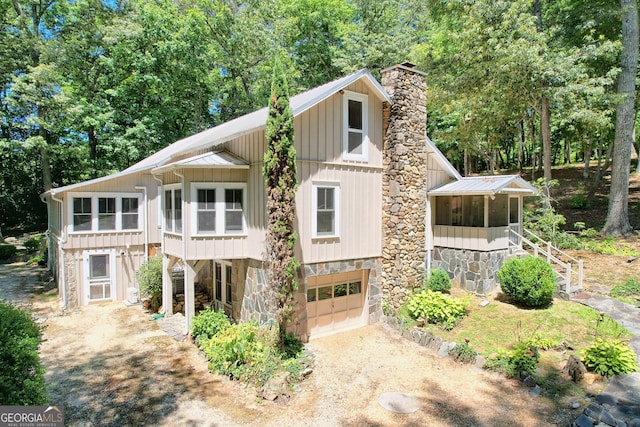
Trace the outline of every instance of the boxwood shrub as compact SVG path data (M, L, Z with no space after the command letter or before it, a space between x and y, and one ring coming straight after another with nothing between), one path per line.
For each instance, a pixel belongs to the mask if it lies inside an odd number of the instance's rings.
M556 275L552 268L544 259L529 255L522 258L512 258L505 261L497 274L503 292L517 302L529 307L543 307L549 305L553 298L553 294L556 289Z
M14 257L17 251L16 247L14 245L6 244L0 244L0 260L9 260Z
M436 292L443 292L451 290L451 281L448 274L443 268L432 269L429 277L425 280L425 284L426 288Z

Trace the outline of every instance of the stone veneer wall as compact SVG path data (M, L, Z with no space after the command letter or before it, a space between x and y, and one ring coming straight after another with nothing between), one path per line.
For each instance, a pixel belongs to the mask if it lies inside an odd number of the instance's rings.
M76 260L71 252L67 252L64 259L66 264L62 267L65 268L65 284L67 291L67 308L72 308L78 306L78 280L76 272Z
M433 251L433 255L432 268L441 268L448 272L453 282L465 290L481 295L486 295L498 290L499 284L495 275L510 254L509 250L503 250L487 252L459 249L436 247Z
M425 74L407 66L399 65L382 70L382 85L392 99L391 104L385 107L385 135L383 153L383 245L381 277L384 297L394 309L399 307L408 294L411 287L422 283L425 271L425 230L427 169L426 124L427 119L426 104L426 87Z
M233 269L240 275L244 275L244 280L239 280L234 283L244 283L244 287L240 286L234 287L236 294L232 296L232 301L241 301L239 317L235 317L237 308L232 306L234 308L234 318L244 321L255 320L262 324L275 322L275 315L276 309L274 296L269 287L268 277L268 273L264 266L263 262L251 259L234 261Z

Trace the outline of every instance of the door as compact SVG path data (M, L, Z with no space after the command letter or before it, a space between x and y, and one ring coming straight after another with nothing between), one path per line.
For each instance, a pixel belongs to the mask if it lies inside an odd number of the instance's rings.
M116 298L115 291L115 251L112 250L108 251L84 251L84 270L85 274L84 299L84 304L99 301L112 300Z
M307 312L309 337L315 337L332 332L363 326L366 322L367 314L365 300L366 295L365 288L368 278L368 271L363 270L353 272L319 276L309 278L307 286Z

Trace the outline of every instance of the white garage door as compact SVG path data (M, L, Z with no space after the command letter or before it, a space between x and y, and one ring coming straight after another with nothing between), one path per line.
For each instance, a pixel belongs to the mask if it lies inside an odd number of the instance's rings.
M368 314L365 302L366 294L366 285L368 278L368 270L359 270L353 272L319 276L309 278L307 282L307 312L309 336L316 337L341 330L359 327L365 325Z

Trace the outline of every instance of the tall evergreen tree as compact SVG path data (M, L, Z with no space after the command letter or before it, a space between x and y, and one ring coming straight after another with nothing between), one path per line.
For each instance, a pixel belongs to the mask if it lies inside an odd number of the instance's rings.
M267 257L270 284L276 296L277 308L276 317L279 327L279 346L283 350L286 329L292 318L294 293L297 288L296 276L299 265L294 256L294 247L297 237L294 227L295 211L295 192L297 187L296 170L296 153L294 145L294 135L293 114L289 103L288 86L281 63L277 58L274 66L266 130L267 148L264 158L263 174L266 180L267 196L268 229L266 240Z

